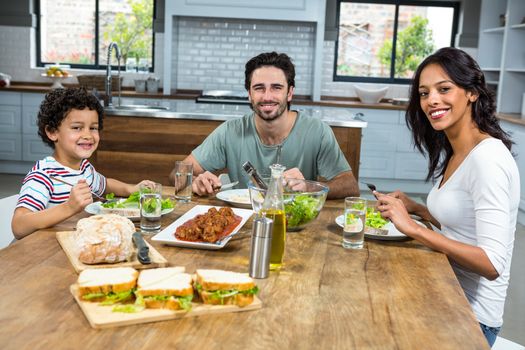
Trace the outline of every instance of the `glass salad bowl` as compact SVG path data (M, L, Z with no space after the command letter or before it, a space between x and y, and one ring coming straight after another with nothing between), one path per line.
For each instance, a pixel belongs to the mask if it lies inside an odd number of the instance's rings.
M287 231L298 231L304 228L318 216L324 205L329 190L328 186L316 181L293 179L286 179L287 184L284 187L284 191L283 195L286 218L286 223ZM266 191L250 183L248 186L252 208L255 212L259 212L262 208ZM293 185L294 189L299 186L300 190L293 190L287 185ZM269 185L269 178L264 178L265 182Z

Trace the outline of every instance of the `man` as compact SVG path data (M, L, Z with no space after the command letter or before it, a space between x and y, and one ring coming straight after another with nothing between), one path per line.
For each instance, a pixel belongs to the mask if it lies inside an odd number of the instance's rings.
M245 84L253 113L224 123L211 133L185 160L192 163L195 177L192 186L193 191L198 195L213 194L222 183L212 172L227 168L231 181L239 181L241 187L247 187L249 178L242 168L243 162L250 161L261 175L270 176L269 165L276 163L286 166L288 170L284 174L285 178L320 180L325 182L330 188L327 198L341 198L359 195L359 189L350 167L344 156L330 127L316 118L303 115L289 109L295 86L295 68L287 54L272 52L258 55L247 62L245 72ZM174 179L173 171L169 178Z

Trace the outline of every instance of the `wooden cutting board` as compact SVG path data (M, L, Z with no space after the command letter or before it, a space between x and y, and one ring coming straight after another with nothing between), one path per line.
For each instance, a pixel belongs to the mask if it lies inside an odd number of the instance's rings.
M262 301L255 295L253 303L244 307L240 307L235 305L211 305L193 302L191 311L160 309L146 309L140 312L132 313L112 312L113 306L101 306L96 302L91 302L81 301L78 296L78 286L75 284L70 286L70 290L90 324L94 329L115 327L168 320L212 314L239 312L255 310L262 308Z
M149 255L152 262L151 264L143 265L138 261L136 251L132 256L130 261L123 262L112 264L95 264L91 265L82 263L78 258L75 248L74 231L64 231L60 232L56 232L56 236L58 241L69 259L75 270L78 273L88 268L126 267L132 267L136 269L143 269L160 267L164 267L168 266L168 261L152 246L146 241L145 242L149 248Z

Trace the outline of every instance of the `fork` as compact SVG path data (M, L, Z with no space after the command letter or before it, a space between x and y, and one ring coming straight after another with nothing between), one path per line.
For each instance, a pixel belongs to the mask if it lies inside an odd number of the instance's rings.
M370 183L362 183L364 184L373 192L377 190L375 185Z
M52 176L50 176L51 179L69 186L73 187L74 185L68 182L56 177ZM92 195L99 199L102 202L106 202L109 200L105 198L92 191L90 191Z

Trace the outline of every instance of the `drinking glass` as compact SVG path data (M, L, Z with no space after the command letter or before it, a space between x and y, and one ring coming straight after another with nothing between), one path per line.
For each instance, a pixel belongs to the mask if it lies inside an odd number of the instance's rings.
M139 73L149 73L149 64L147 59L145 58L140 58L138 63L138 67L137 68Z
M193 167L192 163L186 163L182 161L175 161L175 197L178 201L185 202L190 202L192 195L192 183Z
M137 72L137 63L135 58L127 58L126 63L126 72L133 72L133 73Z
M361 249L364 244L364 234L366 218L367 203L366 199L358 197L347 197L345 200L344 225L342 247L349 249Z
M162 185L157 183L153 186L140 186L140 227L142 231L154 233L159 231L161 227L162 198Z

